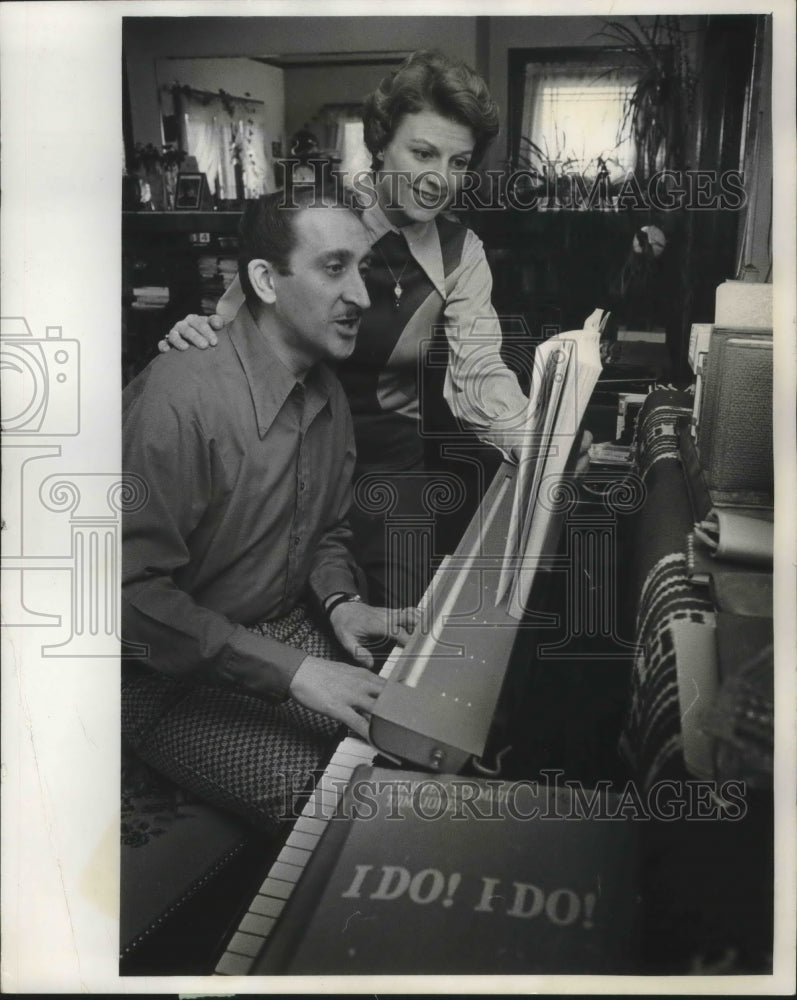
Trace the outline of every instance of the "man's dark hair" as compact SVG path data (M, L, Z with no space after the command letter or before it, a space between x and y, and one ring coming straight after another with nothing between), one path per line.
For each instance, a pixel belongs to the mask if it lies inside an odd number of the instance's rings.
M288 192L281 190L247 202L239 226L240 245L238 267L240 281L247 301L259 301L249 279L248 266L251 261L261 259L268 261L282 275L291 275L290 258L296 245L295 220L300 211L316 207L337 207L355 210L351 197L341 188L330 186L317 187L309 186L296 186Z
M475 141L470 167L476 168L499 129L498 108L482 78L463 62L449 57L437 50L420 50L411 54L400 67L384 78L376 90L365 98L363 112L364 141L372 157L372 169L379 169L381 153L389 143L405 115L429 109L473 130Z

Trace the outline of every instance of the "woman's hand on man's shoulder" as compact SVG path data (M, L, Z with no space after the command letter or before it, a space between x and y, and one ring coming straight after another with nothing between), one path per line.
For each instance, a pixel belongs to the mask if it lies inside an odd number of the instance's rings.
M191 314L175 324L166 336L158 344L158 349L162 354L173 348L183 351L192 346L202 349L216 346L218 342L216 333L226 325L227 321L219 315L215 314L208 317L195 314Z

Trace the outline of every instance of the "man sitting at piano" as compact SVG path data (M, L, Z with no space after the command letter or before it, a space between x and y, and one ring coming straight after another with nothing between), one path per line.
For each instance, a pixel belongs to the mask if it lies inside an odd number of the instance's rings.
M370 254L369 237L355 213L332 197L315 204L312 190L295 191L296 208L282 206L280 193L247 204L242 223L240 274L247 300L217 351L161 354L126 388L123 399L123 469L143 481L146 502L125 516L123 531L123 626L125 639L147 650L138 662L125 664L122 689L123 737L138 756L182 786L245 817L268 832L275 831L288 793L304 785L310 772L323 765L346 726L365 738L369 712L384 682L365 668L374 664L367 645L391 637L402 645L415 624L415 611L369 607L357 597L357 569L348 549L354 443L348 404L339 382L324 362L345 359L354 348L361 313L370 303L362 280Z

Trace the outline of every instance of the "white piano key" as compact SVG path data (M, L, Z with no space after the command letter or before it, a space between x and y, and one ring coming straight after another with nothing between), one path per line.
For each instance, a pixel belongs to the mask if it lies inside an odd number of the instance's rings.
M321 818L322 814L321 810L322 802L321 790L317 789L307 801L302 811L302 816Z
M366 762L363 757L346 754L340 757L335 763L342 769L346 769L350 776L354 768L365 762Z
M249 975L256 958L262 949L321 837L335 813L356 766L372 763L377 750L357 736L348 736L342 741L330 760L316 788L309 797L281 851L269 872L215 970L220 975Z
M307 803L303 811L303 815L318 819L324 820L328 818L331 799L331 789L322 790L319 788L313 796Z
M272 896L283 900L287 900L292 892L294 883L290 883L276 878L269 875L262 885L260 892L261 895Z
M333 778L323 778L319 785L319 789L323 801L325 795L335 795L341 798L345 792L349 784L349 779L343 779L338 776Z
M357 736L351 736L344 739L339 745L336 752L333 756L332 761L341 755L354 751L357 751L361 748L371 746L368 742L363 740Z
M274 864L270 872L271 877L287 883L295 884L298 880L304 870L304 866L298 866L278 860Z
M281 900L258 893L252 901L249 908L251 912L256 913L275 918L279 916L284 908L285 904L285 900Z
M313 815L316 818L322 819L326 823L330 821L333 818L337 811L337 802L325 802L319 804L317 809Z
M262 938L241 931L237 931L232 938L228 947L228 951L231 951L239 955L244 955L253 959L258 955L263 946Z
M326 788L341 789L345 789L349 782L351 774L344 775L340 773L334 773L327 774L325 773L318 782L316 788L322 790ZM347 770L349 768L339 767L335 769L338 772Z
M270 934L273 927L276 923L276 918L255 913L250 911L245 915L240 924L238 929L241 932L267 938Z
M325 828L330 818L335 814L336 803L324 802L320 795L312 803L308 802L307 807L302 814L306 818L308 818L324 824Z
M296 822L294 829L298 832L308 833L320 837L326 828L327 824L320 819L316 819L308 815L302 814Z
M289 836L286 842L287 846L299 848L312 852L315 848L320 838L319 834L305 833L294 828L293 832Z
M301 867L305 867L310 857L310 851L286 844L282 849L277 859L281 862Z
M396 666L400 659L400 656L398 652L394 652L386 661L379 673L379 676L384 679L388 679Z
M320 800L324 810L330 809L332 811L328 814L331 816L336 808L341 796L340 792L330 789L324 789L321 793Z
M347 781L351 775L351 767L342 766L333 759L333 761L328 767L325 772L324 777L339 778Z
M377 751L371 744L358 740L346 740L341 748L341 753L354 757L362 759L372 759Z
M335 763L340 767L352 771L357 767L363 764L371 763L376 753L376 751L369 747L370 753L366 755L354 752L348 752Z
M218 963L215 969L215 974L236 976L237 975L248 975L253 963L253 956L245 956L232 952L228 949Z

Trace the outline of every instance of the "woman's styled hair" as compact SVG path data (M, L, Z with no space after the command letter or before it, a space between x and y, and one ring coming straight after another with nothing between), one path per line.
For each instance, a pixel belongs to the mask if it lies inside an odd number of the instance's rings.
M410 55L400 67L382 80L376 90L365 98L363 113L364 141L372 157L372 168L377 170L381 154L390 141L403 116L428 109L470 128L476 138L470 166L476 167L499 130L498 108L482 78L461 61L453 59L436 50L419 50Z

